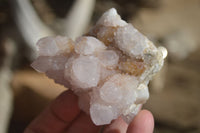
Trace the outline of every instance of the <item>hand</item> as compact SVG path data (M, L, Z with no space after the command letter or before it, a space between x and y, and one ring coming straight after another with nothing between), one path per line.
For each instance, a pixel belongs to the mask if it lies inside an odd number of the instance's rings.
M102 128L102 126L95 126L88 115L87 115L79 109L78 104L78 100L76 96L74 95L72 91L65 91L56 99L51 103L51 105L44 110L26 129L24 133L99 133L99 132ZM154 120L152 115L149 111L145 110L141 110L138 114L130 124L129 127L120 117L116 120L112 121L112 123L104 127L103 133L151 133L153 132L154 124Z

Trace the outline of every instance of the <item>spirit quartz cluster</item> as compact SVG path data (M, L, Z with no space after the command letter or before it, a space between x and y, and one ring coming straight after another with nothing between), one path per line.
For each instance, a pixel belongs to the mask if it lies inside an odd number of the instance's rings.
M167 55L167 52L165 48L161 47L156 48L151 41L150 41L130 24L122 20L114 8L112 8L103 14L94 27L88 33L83 36L79 37L74 41L67 37L62 36L50 37L44 37L37 42L37 45L39 57L32 63L32 67L38 71L46 74L50 78L54 79L55 82L61 84L70 89L79 97L79 107L91 116L92 121L97 125L109 124L113 120L121 116L128 124L138 112L142 104L144 104L149 97L148 84L153 75L159 71L163 65L164 59Z

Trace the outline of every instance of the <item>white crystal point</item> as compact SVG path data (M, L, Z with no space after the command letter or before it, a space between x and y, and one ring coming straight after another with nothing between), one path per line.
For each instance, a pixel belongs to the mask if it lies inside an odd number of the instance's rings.
M116 9L114 8L112 8L110 9L102 15L102 17L98 20L97 25L112 26L116 27L117 26L125 26L127 23L125 21L121 20L121 18L117 13Z
M50 64L49 61L48 57L42 56L40 57L38 57L37 60L34 61L31 65L33 68L39 72L43 72L43 73L47 71L50 67L51 62Z
M90 56L82 56L76 59L72 62L71 75L71 82L74 86L86 89L88 88L97 86L98 83L100 78L100 72L99 61L96 57Z
M121 50L129 55L134 57L135 56L143 55L144 50L147 46L148 47L145 41L146 41L144 36L140 33L130 24L127 24L129 25L119 28L118 29L116 33L115 40L115 41L117 45Z
M116 53L115 51L111 50L105 50L103 51L102 51L98 53L98 57L100 61L105 67L108 66L114 66L118 64L119 57Z
M138 83L138 81L132 77L127 75L116 74L109 78L100 89L99 89L102 100L108 103L112 103L125 104L125 105L134 103L134 102L136 99L136 95L135 91L137 87Z
M121 101L123 97L121 88L120 88L114 83L107 81L100 89L100 95L103 100L109 103L121 102L119 101Z
M113 8L103 14L97 23L86 36L78 37L75 42L69 38L61 36L51 37L46 37L39 40L37 44L39 57L30 65L39 72L45 73L50 78L54 79L55 82L61 84L70 89L79 97L78 101L80 109L90 115L92 120L95 125L102 125L109 124L113 120L122 117L129 124L139 111L142 105L146 102L149 97L148 84L152 78L161 68L167 55L167 50L162 47L156 48L153 43L149 40L130 24L128 24L120 18L116 10Z
M135 102L136 104L141 103L139 104L143 103L147 102L146 101L149 97L148 86L144 84L140 84L136 91L136 96L137 94L136 98L137 96L136 100L137 99Z
M67 37L58 36L56 37L45 37L40 39L37 43L37 48L39 56L54 56L63 52L68 53L70 53L72 50L74 46L73 47L73 42L72 40L67 38Z
M92 104L90 108L90 112L91 118L95 125L100 125L109 124L112 120L117 118L117 115L113 108L110 106L103 105L96 103L97 104Z
M80 37L76 39L75 46L75 52L79 54L88 55L93 54L95 52L106 49L106 47L102 42L97 39L93 37L89 37L85 36L84 37Z
M31 65L33 68L40 72L47 72L49 70L60 70L64 69L64 65L67 61L68 58L64 56L57 56L51 57L43 56L39 56Z
M41 38L37 43L37 47L39 56L54 56L58 53L59 49L57 45L56 46L56 42L54 38L55 37L43 37L45 38Z
M74 46L74 42L70 39L68 37L62 36L56 36L55 39L57 45L60 51L58 52L61 53L69 53L73 50Z

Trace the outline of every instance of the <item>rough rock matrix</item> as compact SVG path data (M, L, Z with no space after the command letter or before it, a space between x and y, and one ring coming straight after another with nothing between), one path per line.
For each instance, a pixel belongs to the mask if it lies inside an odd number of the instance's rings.
M74 91L79 98L79 107L91 116L92 121L97 125L109 124L112 120L118 118L120 115L128 124L138 112L142 104L144 104L149 97L148 84L153 75L159 71L163 65L164 59L167 55L167 52L165 48L161 47L156 48L151 41L150 41L136 29L131 25L122 20L113 7L102 15L102 16L93 28L86 35L79 37L74 41L69 38L61 36L51 37L44 37L37 42L37 45L39 57L32 63L32 67L38 71L46 74L50 78L54 79L56 83L61 84Z

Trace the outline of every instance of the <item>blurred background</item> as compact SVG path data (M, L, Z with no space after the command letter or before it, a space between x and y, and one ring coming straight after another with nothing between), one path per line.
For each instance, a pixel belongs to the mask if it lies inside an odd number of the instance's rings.
M165 46L168 50L168 57L163 68L150 83L150 98L144 107L152 112L155 118L155 133L200 133L200 0L0 0L0 133L21 133L30 122L35 117L57 96L66 89L62 86L55 84L53 80L49 79L44 75L36 72L30 67L30 63L37 57L35 44L38 39L45 36L54 35L64 35L75 38L86 32L95 23L102 13L114 6L122 18L132 24L157 45Z

